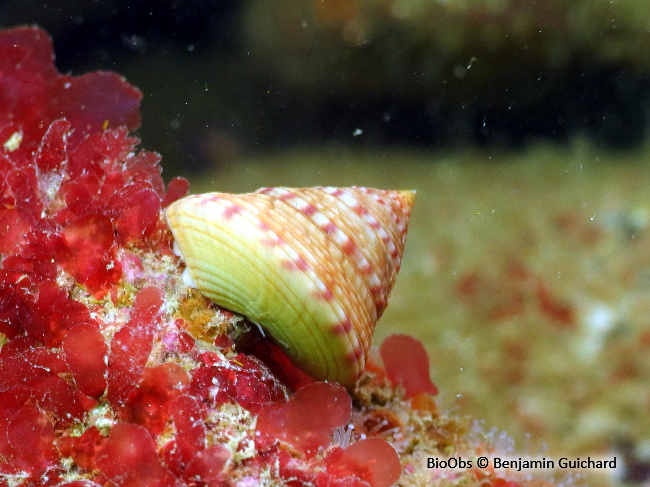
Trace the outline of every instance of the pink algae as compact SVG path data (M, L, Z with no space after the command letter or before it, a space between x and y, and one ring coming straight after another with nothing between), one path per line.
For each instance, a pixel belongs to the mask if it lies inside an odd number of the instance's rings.
M177 432L175 438L166 444L161 454L165 464L176 476L190 482L199 480L209 486L218 486L223 478L223 471L232 455L227 448L218 444L207 447L206 440L207 431L204 424L206 412L203 406L191 396L183 395L173 400L169 406L169 411Z
M332 485L353 486L389 487L400 478L401 466L398 454L390 444L379 438L360 439L344 449L333 445L333 433L336 428L343 429L350 420L352 406L350 397L342 386L326 383L313 383L299 390L284 404L272 404L263 408L258 417L256 444L260 451L272 453L279 465L281 476L288 480L299 479L302 485L328 486ZM312 469L307 469L296 459L306 458Z
M37 146L52 121L66 118L76 130L71 137L72 144L76 145L89 133L101 131L107 121L110 126L126 126L133 129L140 125L139 104L142 94L115 73L97 72L80 77L61 75L54 68L51 39L45 32L35 27L23 27L3 32L0 38L0 70L3 74L3 88L0 92L0 104L3 108L0 114L0 127L22 132L23 144L17 149L21 156L30 152Z
M84 305L70 298L65 291L61 289L53 282L42 283L39 289L38 300L31 306L24 306L25 314L22 321L22 325L26 332L35 339L49 347L60 346L65 335L69 329L80 324L90 323L90 313Z
M58 439L56 443L57 448L62 456L72 458L75 464L80 468L84 470L91 471L96 468L96 458L98 453L103 447L107 440L107 438L101 434L97 427L91 426L79 437L66 436Z
M105 375L107 370L106 362L108 349L102 335L97 326L88 324L81 324L69 330L63 342L63 347L65 354L65 358L79 390L90 397L98 399L104 393L107 384Z
M0 463L0 473L16 475L20 473L39 474L55 464L58 459L53 443L54 439L54 429L46 414L37 407L25 405L13 411L6 412L0 416L0 456L11 461Z
M394 334L386 338L380 348L381 357L387 374L392 384L396 386L400 384L404 387L406 399L423 393L434 395L438 393L437 387L430 381L428 355L422 344L416 339L408 335Z
M335 428L344 426L349 421L352 407L351 398L341 386L325 383L314 383L299 390L284 404L272 404L262 409L257 419L258 447L263 448L276 440L287 443L309 457L328 444Z
M132 392L128 399L125 419L130 422L144 425L153 436L161 434L170 417L169 404L184 392L189 384L189 376L180 366L174 363L165 363L152 367L145 368L138 387Z
M142 426L126 423L118 423L112 427L108 439L96 456L96 465L103 475L117 486L124 487L170 487L175 485L175 480L173 474L163 466L159 458L154 440L148 431Z
M357 441L345 449L336 449L327 456L325 461L329 473L335 473L338 477L355 476L365 481L373 487L390 487L398 480L401 474L401 466L398 455L392 446L382 439L376 438L368 438Z
M67 372L67 366L63 357L60 353L44 347L37 346L37 342L29 336L23 336L10 341L0 349L0 391L6 391L52 375Z
M64 425L81 418L86 410L92 406L92 401L88 401L82 394L75 390L65 381L58 374L67 372L67 366L61 355L46 348L35 346L35 342L27 336L12 340L1 348L0 355L0 414L10 414L12 410L16 410L28 403L35 403L44 411L53 415L58 418L60 423Z
M209 487L219 487L223 478L223 474L224 468L231 457L230 451L223 445L218 444L200 450L195 453L195 457L187 466L185 477L188 481L195 480L199 480Z
M261 362L253 357L240 354L227 361L222 361L217 358L216 354L206 353L209 358L206 365L193 370L189 393L201 401L206 405L215 408L226 403L236 403L254 414L258 413L261 408L271 403L275 403L286 399L285 393L277 381L266 372ZM213 356L216 360L212 360Z
M133 305L132 316L128 323L116 332L111 342L111 350L108 363L108 389L107 398L112 407L120 413L125 413L127 401L143 374L144 368L152 348L154 333L160 322L163 302L163 295L160 289L153 287L148 287L139 292Z
M289 482L300 481L299 485L389 487L401 476L401 466L398 455L393 447L381 438L360 439L345 449L332 445L335 428L343 429L350 420L352 408L351 398L343 388L334 384L316 382L301 388L284 404L271 404L263 408L257 419L256 446L262 452L269 452L270 458L276 458L281 476ZM297 459L306 459L311 468L307 468Z
M195 453L205 447L206 429L203 421L207 412L195 398L183 394L172 401L168 408L169 413L172 418L177 433L174 439L169 442L162 450L162 456L167 466L178 475L182 474L194 457Z
M108 204L108 211L113 218L113 223L118 240L123 244L132 240L149 236L154 230L159 218L160 206L160 199L154 190L142 184L132 184L125 187L111 197Z
M121 276L121 264L117 259L117 247L115 243L113 226L109 218L100 214L88 214L72 222L63 229L60 247L57 251L57 259L63 269L70 274L79 282L85 285L89 292L94 293L107 289L118 282Z

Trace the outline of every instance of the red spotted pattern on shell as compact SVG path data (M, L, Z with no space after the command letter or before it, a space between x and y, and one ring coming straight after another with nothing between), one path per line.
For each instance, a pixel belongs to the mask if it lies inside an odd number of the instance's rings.
M317 379L352 384L363 371L375 325L385 309L401 263L414 192L383 190L359 187L344 188L316 187L312 188L265 188L246 194L212 193L190 196L174 203L167 208L167 220L190 273L198 288L217 304L244 315L263 326L292 359L303 369Z

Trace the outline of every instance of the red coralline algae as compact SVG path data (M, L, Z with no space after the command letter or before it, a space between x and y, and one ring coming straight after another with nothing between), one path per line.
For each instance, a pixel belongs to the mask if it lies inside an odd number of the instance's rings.
M27 404L34 402L45 412L53 415L61 425L68 425L71 421L81 419L85 411L93 405L92 400L70 387L70 385L58 375L67 373L67 366L60 354L44 347L37 346L35 341L29 337L25 336L15 339L4 345L0 352L0 414L5 415L12 415Z
M127 423L118 423L112 427L108 439L96 456L96 466L108 480L121 487L171 487L175 485L174 475L162 465L158 455L156 445L152 437L144 427Z
M101 333L96 326L88 324L80 324L69 330L63 341L63 347L65 354L65 358L76 384L80 391L90 397L97 399L103 394L107 384L106 378L107 364L107 346Z
M176 430L175 438L166 444L161 453L164 463L178 478L182 478L191 485L195 482L204 482L209 486L218 486L223 478L223 472L226 465L232 456L230 450L219 444L210 446L206 445L207 430L204 423L207 412L197 400L190 396L182 395L171 402L168 409Z
M201 483L210 487L217 487L222 485L223 474L224 468L231 457L230 451L224 445L214 445L194 452L194 460L192 460L188 463L187 468L183 477L190 483L195 482Z
M54 447L54 429L45 412L34 406L24 405L12 411L4 411L0 418L0 455L6 461L0 464L0 473L13 475L22 472L29 474L38 474L55 465L58 459L58 455Z
M53 62L54 57L51 38L43 31L33 26L6 31L0 37L0 71L3 75L0 102L2 109L0 116L0 134L3 140L8 140L12 133L21 133L22 142L17 150L21 157L35 150L52 121L66 118L76 130L70 141L74 148L87 134L101 132L106 125L113 127L125 126L132 130L140 125L139 103L142 97L141 93L116 74L107 72L96 72L80 77L62 75L57 72Z
M208 362L209 366L199 367L194 370L190 387L190 393L195 397L201 400L207 405L214 407L227 403L237 403L252 413L257 414L262 407L267 404L285 400L285 394L276 381L263 371L261 362L254 358L240 354L229 360L219 360L213 365L212 357L219 357L215 354L211 354ZM201 358L206 359L204 353Z
M404 387L406 398L411 398L422 393L436 395L438 391L435 385L431 382L429 374L429 362L426 350L418 340L408 335L394 334L386 338L380 348L381 357L387 374L392 383L396 386L400 384Z
M329 473L336 473L337 477L354 476L365 481L373 487L390 487L400 478L401 468L399 458L393 447L384 440L377 438L368 438L356 442L344 449L336 449L327 456L325 462Z
M38 299L31 308L31 312L24 316L22 325L26 332L38 341L50 347L59 347L67 331L77 325L91 323L90 313L83 304L69 298L66 292L53 282L44 282L38 287Z
M64 228L59 248L56 253L57 259L62 268L87 288L90 293L95 293L106 289L118 283L121 277L121 264L117 259L117 249L112 222L107 216L98 214L88 214L72 222Z
M158 435L163 431L170 416L168 405L177 397L182 394L189 385L190 380L188 374L178 365L174 363L166 363L146 368L137 387L130 395L127 402L126 419L130 422L144 425L153 436Z
M144 368L152 349L154 333L160 321L160 309L163 303L162 291L157 288L149 287L140 291L136 297L133 307L131 320L116 332L111 342L111 351L108 362L108 389L107 398L112 407L119 412L123 412L126 406L126 402L138 383L144 371Z
M0 273L0 334L4 342L0 351L0 450L0 471L7 474L38 475L59 464L59 452L54 446L55 431L81 421L110 387L107 398L120 412L135 389L137 399L162 403L174 397L178 383L190 384L186 373L174 364L151 369L145 378L156 377L173 392L160 392L145 379L138 387L153 343L153 334L159 323L163 296L158 288L144 288L136 297L129 321L114 334L110 350L89 305L72 297L70 282L99 297L121 281L122 273L118 247L148 236L163 225L159 222L160 203L182 196L188 185L176 179L171 194L165 194L156 153L134 153L137 140L128 136L128 130L138 127L140 93L115 74L99 72L77 78L58 74L54 68L50 37L38 28L13 29L0 34L0 169L0 247L2 262ZM91 427L69 448L71 456L79 460L81 468L94 468L81 439L100 431ZM143 414L141 407L128 410L131 418L159 432L164 413ZM125 443L118 434L108 445ZM89 443L101 443L97 437Z
M98 428L91 426L78 438L67 436L57 439L56 446L63 457L70 457L79 468L91 471L97 467L96 462L96 458L98 453L103 447L107 440L107 438L101 434Z
M329 444L332 435L335 428L343 426L349 421L352 407L350 395L339 385L325 383L315 383L304 387L298 391L284 404L272 404L262 409L257 419L258 446L263 449L270 441L277 440L287 443L308 456L312 456L321 448Z
M576 317L575 309L557 298L551 284L538 275L531 269L522 263L516 261L510 263L504 275L494 276L485 275L475 270L462 275L457 284L458 295L478 313L483 314L487 320L495 322L526 316L530 313L537 313L552 325L560 329L575 327Z
M168 468L178 475L182 475L186 465L190 464L196 452L205 448L205 442L207 431L204 422L207 412L194 397L183 395L173 400L168 407L168 411L173 421L176 432L175 438L166 444L162 452L163 459Z

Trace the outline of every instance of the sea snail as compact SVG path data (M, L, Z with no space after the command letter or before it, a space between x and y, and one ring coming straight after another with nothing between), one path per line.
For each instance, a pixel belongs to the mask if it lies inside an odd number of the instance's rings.
M383 190L358 187L343 188L321 187L297 188L262 188L253 193L241 194L212 193L189 196L173 203L166 210L167 221L189 272L199 290L218 305L243 315L262 327L297 365L316 379L332 381L345 385L352 385L364 369L375 325L385 309L400 266L415 192Z

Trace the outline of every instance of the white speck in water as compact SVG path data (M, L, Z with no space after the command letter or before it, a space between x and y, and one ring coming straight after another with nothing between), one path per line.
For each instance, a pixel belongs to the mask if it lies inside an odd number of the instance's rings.
M359 136L363 134L363 130L359 128L357 128L353 131L352 135L355 137Z

